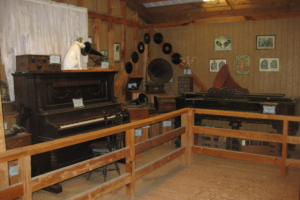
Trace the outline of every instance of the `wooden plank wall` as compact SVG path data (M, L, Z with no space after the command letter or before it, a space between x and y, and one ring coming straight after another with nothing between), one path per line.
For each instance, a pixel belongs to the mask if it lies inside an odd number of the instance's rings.
M287 96L300 96L300 91L298 86L300 82L299 64L300 46L299 47L300 39L299 37L300 33L300 18L293 18L289 19L283 19L256 21L238 22L218 24L211 24L164 28L158 28L154 30L163 34L165 42L171 43L174 51L181 54L183 57L188 56L192 56L196 57L195 61L191 64L190 68L195 72L208 88L212 87L216 73L209 72L209 59L218 58L223 58L227 59L229 70L233 78L244 88L248 88L251 93L283 93ZM170 57L162 53L161 46L152 44L151 49L152 55L152 59L160 57L169 61L172 65L174 69L173 83L168 83L165 87L168 93L177 95L178 76L183 76L182 70L179 70L179 67L171 63ZM280 72L259 72L258 63L259 65L259 58L264 58L267 57L273 57L280 58ZM276 35L276 46L274 50L256 50L256 35ZM239 75L235 74L235 59L236 55L250 55L250 75ZM214 51L214 37L229 36L233 38L231 51ZM194 92L200 90L194 86Z

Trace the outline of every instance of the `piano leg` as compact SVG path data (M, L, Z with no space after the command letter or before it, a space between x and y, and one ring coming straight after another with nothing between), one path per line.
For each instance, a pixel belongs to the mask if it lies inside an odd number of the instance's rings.
M240 139L234 138L227 137L226 142L226 148L227 150L240 151L241 149L241 145L239 140ZM228 125L231 126L232 129L239 130L240 127L242 127L241 121L237 121L233 120L235 121L230 121Z
M43 189L49 192L57 194L61 192L62 192L62 186L58 183L53 185L52 185L45 188ZM51 166L52 170L58 169L57 168L57 156L55 151L51 151L50 154L51 152Z

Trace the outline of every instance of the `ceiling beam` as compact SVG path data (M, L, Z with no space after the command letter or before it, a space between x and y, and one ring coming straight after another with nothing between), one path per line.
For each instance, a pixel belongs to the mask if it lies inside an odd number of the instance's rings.
M144 6L139 4L137 1L138 0L121 0L124 1L128 4L127 5L131 10L139 12L138 13L140 18L144 20L145 22L150 24L151 23L152 23L154 19L153 18L153 17L149 12Z
M184 21L171 22L154 24L150 25L154 28L162 28L179 26L196 25L204 24L223 23L234 22L247 21L266 20L276 19L291 18L300 18L300 11L296 11L298 12L279 13L271 14L265 14L249 16L244 16L226 17L210 19Z
M298 3L291 7L289 6L267 6L258 8L244 9L236 9L230 10L225 8L221 10L215 11L206 12L197 8L197 12L193 11L185 12L185 11L157 13L153 14L154 19L156 19L153 24L158 23L163 23L179 21L184 21L199 20L217 18L227 17L242 16L250 16L254 15L267 14L286 13L291 12L300 11L300 3Z

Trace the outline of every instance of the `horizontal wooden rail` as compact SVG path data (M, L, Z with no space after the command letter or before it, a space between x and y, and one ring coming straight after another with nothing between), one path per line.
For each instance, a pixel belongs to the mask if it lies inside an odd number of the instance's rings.
M35 191L39 190L48 186L51 185L67 180L75 176L77 176L87 172L98 168L113 162L117 161L126 157L129 156L129 149L130 148L126 147L125 148L106 154L102 156L97 157L84 161L75 164L62 168L56 170L51 172L46 173L42 175L32 178L32 190Z
M68 200L88 200L95 199L99 197L109 193L129 183L130 181L130 173L125 173L125 174L106 182L98 186L96 186L85 191L84 192L67 199Z
M274 120L278 120L283 121L283 119L289 121L291 121L300 122L300 117L296 116L279 115L265 114L256 113L248 112L244 112L226 111L219 110L201 109L195 109L194 112L196 114L216 115L218 115L231 117L235 117L249 119L253 118L256 119Z
M193 146L192 149L193 152L196 153L214 156L223 157L228 158L241 160L260 163L276 165L280 166L281 164L281 158L270 156L254 154L249 153L241 152L226 150L219 149L206 147L197 146Z
M141 28L146 29L150 26L148 24L135 21L126 19L127 18L111 16L110 15L98 13L88 11L88 17L94 19L99 19L103 21L113 22L116 23L123 24L131 26Z
M278 134L267 133L250 131L240 130L227 129L219 128L215 128L200 126L194 126L193 128L193 132L196 133L201 134L212 135L230 137L245 139L254 140L264 141L277 142L281 142L282 140L282 135Z
M170 131L161 135L154 137L145 141L140 142L136 144L135 145L135 149L136 149L135 153L137 154L142 153L142 152L147 150L164 143L185 133L186 129L186 127L180 127L180 128L173 130Z
M151 162L136 169L136 177L137 179L151 172L169 162L177 158L185 153L185 148L182 147L178 149L171 152L166 155L159 158Z

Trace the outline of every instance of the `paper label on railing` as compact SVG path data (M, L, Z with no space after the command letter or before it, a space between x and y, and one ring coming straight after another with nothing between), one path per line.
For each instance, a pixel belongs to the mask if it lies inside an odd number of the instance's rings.
M242 140L242 146L245 146L246 144L246 140Z
M170 121L163 121L163 127L171 127L172 126L172 122Z
M18 165L14 166L9 166L9 177L15 176L19 174L18 171Z
M276 114L276 106L264 105L263 106L263 113L266 114Z
M140 129L136 129L135 132L135 136L142 136L142 130Z

